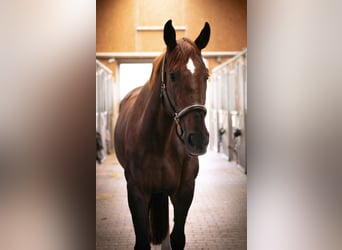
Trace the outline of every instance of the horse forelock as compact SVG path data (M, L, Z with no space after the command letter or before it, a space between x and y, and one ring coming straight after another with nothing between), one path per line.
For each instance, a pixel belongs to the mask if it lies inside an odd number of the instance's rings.
M170 70L173 71L178 71L182 69L186 65L190 58L194 61L197 61L204 65L202 59L202 57L200 51L197 47L194 42L187 38L183 38L177 41L177 45L174 50L170 53L168 54L167 59L167 64Z
M200 62L199 64L203 65L203 69L206 74L207 70L202 58L201 53L194 42L187 38L182 38L177 41L177 45L172 52L165 52L153 61L153 67L150 79L149 80L148 85L151 87L157 84L161 84L161 70L163 62L163 58L166 56L167 58L166 63L166 67L171 71L179 71L184 68L187 64L190 58L194 61Z

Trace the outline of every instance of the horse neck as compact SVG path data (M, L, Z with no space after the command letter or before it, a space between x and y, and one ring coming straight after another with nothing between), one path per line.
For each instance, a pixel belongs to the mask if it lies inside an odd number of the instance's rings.
M145 108L142 115L143 119L143 124L142 128L146 134L148 132L150 133L154 132L155 134L157 131L159 138L166 138L171 133L173 120L170 116L168 116L165 110L160 96L161 90L161 86L162 62L164 54L158 57L154 63L152 72L151 77L148 83L143 87L142 92L142 98L145 99L145 103L143 104Z

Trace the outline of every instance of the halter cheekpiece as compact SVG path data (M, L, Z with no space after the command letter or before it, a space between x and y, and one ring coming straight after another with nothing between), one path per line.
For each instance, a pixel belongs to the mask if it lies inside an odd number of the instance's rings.
M180 119L184 116L190 112L195 111L201 111L205 114L207 113L207 109L204 105L196 104L191 105L184 108L177 112L171 102L168 94L166 88L165 77L166 71L165 73L166 53L163 59L162 65L161 84L161 92L160 97L165 101L163 102L166 107L167 112L174 120L176 124L176 128L177 134L182 141L184 140L183 137L184 133L180 123Z

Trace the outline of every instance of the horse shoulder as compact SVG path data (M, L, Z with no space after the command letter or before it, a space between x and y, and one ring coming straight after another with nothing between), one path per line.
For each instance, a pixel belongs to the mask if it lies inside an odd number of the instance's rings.
M120 103L119 108L119 113L126 111L127 111L127 108L128 107L132 106L132 105L136 99L141 90L142 86L140 86L130 91L123 99ZM126 109L126 110L122 110L125 109Z

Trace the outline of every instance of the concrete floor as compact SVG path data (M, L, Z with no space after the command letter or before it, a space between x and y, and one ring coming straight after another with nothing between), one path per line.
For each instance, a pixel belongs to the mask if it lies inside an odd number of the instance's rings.
M229 162L223 157L216 153L210 152L205 155L200 157L200 170L196 182L195 193L192 205L190 208L185 229L186 239L186 244L185 249L220 249L243 250L247 249L247 193L246 187L247 177L240 168ZM113 155L107 157L104 163L100 164L96 164L96 250L115 249L133 249L134 245L134 232L128 205L127 198L126 185L122 168L116 161ZM170 201L170 230L172 229L173 219L173 209ZM160 246L153 246L152 249L160 249Z

